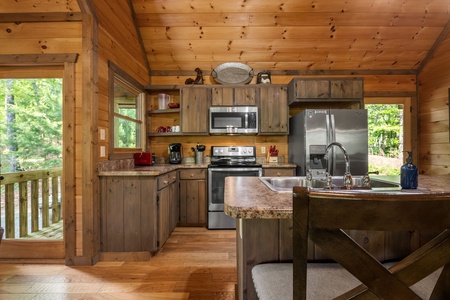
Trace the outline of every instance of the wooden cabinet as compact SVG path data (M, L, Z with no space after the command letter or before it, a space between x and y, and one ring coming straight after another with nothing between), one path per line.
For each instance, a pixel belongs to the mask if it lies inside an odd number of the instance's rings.
M261 86L260 91L259 103L260 123L259 134L288 134L288 120L289 108L287 102L287 89L285 86L271 85Z
M330 82L330 98L335 99L359 99L363 98L363 81L354 79L331 79Z
M294 90L295 98L300 99L330 99L330 93L329 80L323 79L325 80L319 79L299 79L294 81L295 86Z
M202 87L196 87L195 86L191 87L181 88L181 131L185 134L194 134L199 135L204 134L208 134L209 128L208 118L209 100L209 89Z
M156 197L157 199L156 181L155 177L138 176L100 177L101 234L100 232L101 248L101 252L153 252L157 250L157 234L156 230L157 210Z
M295 176L295 168L263 168L263 176L266 177L274 177L291 176Z
M188 169L179 171L180 185L179 191L180 211L180 226L205 226L207 221L207 211L206 207L207 203L207 173L206 169Z
M258 87L246 86L241 87L213 87L211 91L211 106L253 106L257 105L258 91Z
M288 85L288 103L290 107L296 107L301 106L305 108L363 108L364 95L363 90L363 78L294 78Z
M178 189L177 186L177 173L178 172L174 171L167 174L162 175L157 177L158 187L157 201L158 211L158 248L162 247L176 226L178 222L178 193L176 193Z

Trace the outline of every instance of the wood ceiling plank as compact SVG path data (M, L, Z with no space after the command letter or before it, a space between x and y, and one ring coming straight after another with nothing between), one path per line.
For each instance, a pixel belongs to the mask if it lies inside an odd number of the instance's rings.
M0 39L5 39L9 38L20 39L24 38L26 39L39 37L40 38L58 38L73 37L77 37L81 38L81 34L82 22L58 22L52 23L52 26L49 26L48 23L42 22L43 23L37 22L35 23L0 23Z
M133 0L133 4L137 13L153 12L158 13L175 13L179 12L186 13L194 13L229 12L238 12L242 11L259 13L264 12L282 11L285 12L304 12L308 13L317 12L340 12L367 11L380 13L381 12L394 12L423 13L442 12L442 6L446 4L445 0L430 1L426 0L385 1L361 0L348 0L346 1L324 0L312 2L307 1L289 0L253 1L234 0L224 1L197 0L194 2L190 0Z
M0 11L3 13L18 13L23 12L27 13L56 12L80 12L80 9L78 5L77 1L57 1L27 0L23 0L19 1L13 0L2 0L0 3ZM32 11L29 10L32 9Z
M143 39L151 41L166 40L190 40L195 39L210 40L214 40L220 37L228 39L300 39L313 37L317 39L329 39L331 35L335 38L361 38L384 39L434 39L438 36L442 29L439 27L362 27L338 26L304 26L300 27L286 26L250 27L229 26L231 27L142 27L141 32Z
M278 13L230 13L221 12L217 13L167 13L163 14L151 13L135 13L140 27L165 26L200 27L217 26L221 27L234 26L343 26L422 26L426 27L445 26L449 18L449 14L445 12L439 13L413 13L409 14L401 12L395 13L368 13L364 12L352 13L286 13L282 12Z

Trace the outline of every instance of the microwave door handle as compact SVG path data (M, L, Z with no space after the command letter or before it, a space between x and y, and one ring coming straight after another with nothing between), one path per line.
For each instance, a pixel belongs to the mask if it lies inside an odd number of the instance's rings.
M248 128L248 113L245 113L245 128Z

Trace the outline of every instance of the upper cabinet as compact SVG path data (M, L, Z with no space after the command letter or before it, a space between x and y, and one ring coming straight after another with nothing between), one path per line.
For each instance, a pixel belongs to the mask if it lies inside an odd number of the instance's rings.
M209 96L210 94L208 88L192 86L190 87L183 87L181 90L181 130L183 134L197 134L195 135L209 134L208 110L209 108Z
M258 87L248 86L243 86L241 87L213 87L211 90L211 106L257 106L258 91Z
M344 99L342 98L351 99L363 99L363 79L334 79L330 81L330 98L335 99Z
M288 84L288 102L290 107L296 107L301 106L305 108L309 108L313 107L320 108L363 108L363 101L364 97L363 88L363 78L295 78Z
M259 106L260 116L260 123L259 134L288 134L288 115L289 111L287 101L287 90L286 86L276 85L261 85L260 90Z

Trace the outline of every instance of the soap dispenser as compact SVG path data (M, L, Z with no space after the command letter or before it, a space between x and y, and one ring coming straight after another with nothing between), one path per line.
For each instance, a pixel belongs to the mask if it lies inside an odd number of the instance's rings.
M404 164L401 168L401 187L404 189L417 189L418 183L418 168L413 164L412 159L412 152L408 151L408 156L406 160L406 164Z

